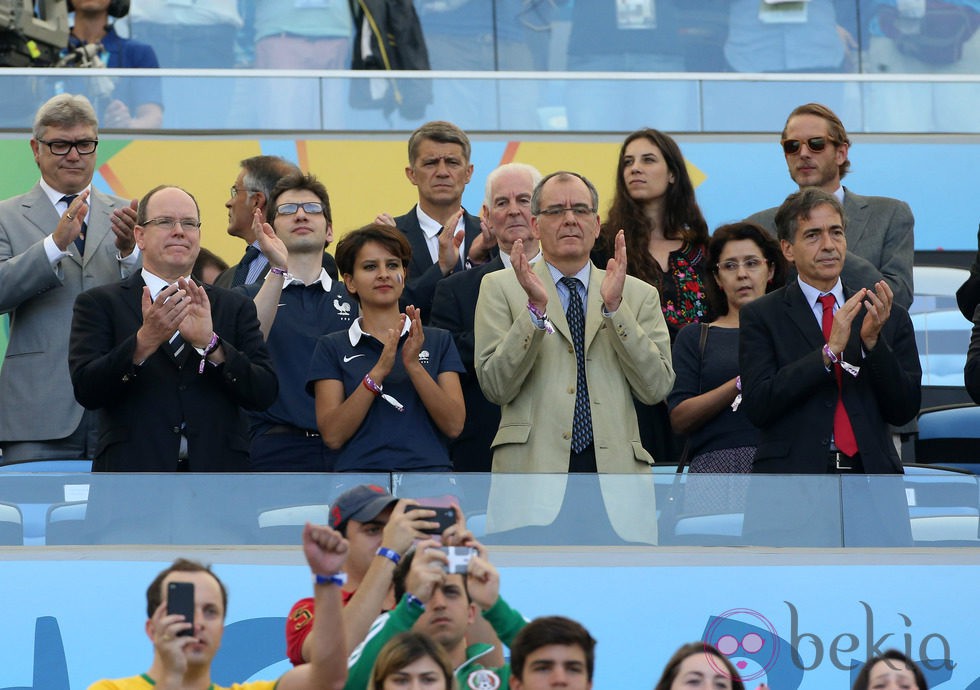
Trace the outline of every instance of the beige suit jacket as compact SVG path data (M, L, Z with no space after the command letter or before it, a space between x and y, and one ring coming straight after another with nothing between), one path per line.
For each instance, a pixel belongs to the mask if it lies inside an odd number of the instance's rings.
M475 324L476 373L486 398L502 407L501 423L493 443L493 473L552 473L552 477L496 477L492 483L487 528L496 531L527 525L550 525L561 508L567 476L576 388L576 361L569 328L548 265L542 260L534 268L548 292L548 313L556 331L552 335L536 328L528 315L527 296L511 269L488 274L481 285ZM627 276L621 307L610 317L603 316L600 289L605 272L593 266L589 280L585 330L586 364L597 465L604 498L611 523L623 539L652 543L656 541L656 514L650 465L655 461L641 445L633 398L649 405L661 401L672 388L674 377L670 356L669 337L656 289L641 281ZM644 477L615 477L624 474Z

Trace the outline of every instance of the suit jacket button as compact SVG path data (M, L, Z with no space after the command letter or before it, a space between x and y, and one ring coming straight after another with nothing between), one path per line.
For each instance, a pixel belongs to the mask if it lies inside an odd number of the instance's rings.
M172 427L171 431L176 434L179 434L181 430L180 431L180 426L176 426Z
M571 436L572 435L568 432L564 432L561 437L565 440L570 440Z
M568 386L567 392L572 395L574 395L576 391L576 389L574 386L570 386L569 388Z
M573 352L574 354L574 350L572 345L569 345L567 349L568 353L572 354Z

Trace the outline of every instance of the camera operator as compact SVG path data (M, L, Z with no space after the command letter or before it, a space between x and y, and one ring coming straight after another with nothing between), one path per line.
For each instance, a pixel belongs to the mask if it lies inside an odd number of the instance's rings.
M69 10L74 10L74 20L67 48L63 51L60 65L80 67L139 68L159 68L159 63L152 47L141 42L120 37L109 22L109 17L121 18L129 12L129 0L75 0L68 3ZM163 114L161 86L157 78L129 78L119 81L93 75L96 79L86 78L86 89L74 85L57 90L86 92L95 105L102 125L109 128L156 129L161 126Z

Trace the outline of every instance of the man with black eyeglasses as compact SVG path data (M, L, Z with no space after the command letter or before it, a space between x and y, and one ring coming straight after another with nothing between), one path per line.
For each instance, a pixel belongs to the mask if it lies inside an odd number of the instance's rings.
M322 264L325 249L333 237L330 203L326 188L315 176L296 172L281 179L273 188L265 217L255 211L253 216L254 234L271 267L264 280L239 288L255 300L262 329L279 378L279 397L268 410L250 412L252 470L261 471L332 472L335 454L323 441L317 428L313 398L306 391L310 361L319 337L339 330L347 330L358 314L357 302L349 295L343 283L332 278Z
M851 166L848 156L851 142L840 119L825 105L809 103L795 108L788 118L781 136L781 143L790 176L799 188L816 187L836 196L842 204L848 220L847 227L848 252L842 276L845 282L855 288L871 288L879 280L884 279L892 289L895 303L907 309L911 305L913 290L914 218L907 203L892 198L859 195L842 186L842 180ZM778 206L751 215L747 220L758 223L776 236L775 216Z
M143 258L143 269L123 281L84 292L75 301L68 361L76 399L89 410L99 410L99 438L92 470L126 472L242 472L250 470L247 425L243 410L263 410L274 402L279 387L263 338L252 300L238 292L198 285L189 277L200 248L201 228L198 204L190 194L178 187L164 186L151 190L140 200L134 234Z
M140 256L133 237L137 203L104 194L91 186L97 161L98 119L86 97L62 93L43 104L35 115L31 148L42 179L29 192L0 202L0 313L11 314L10 341L0 373L0 463L9 464L30 461L91 459L95 453L96 421L73 399L68 369L69 323L74 300L81 291L106 283L115 282L139 270Z

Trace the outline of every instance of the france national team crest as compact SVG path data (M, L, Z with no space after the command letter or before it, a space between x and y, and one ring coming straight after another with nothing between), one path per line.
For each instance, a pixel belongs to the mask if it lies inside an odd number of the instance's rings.
M419 358L420 362L424 365L429 363L430 358L430 354L428 350L422 350L419 354Z
M339 317L344 320L350 319L352 307L350 303L345 301L341 302L339 298L334 298L333 305L336 310Z
M467 678L467 685L470 690L497 690L501 684L500 678L493 670L487 669L480 669L471 673Z

